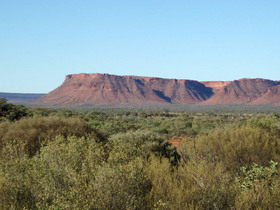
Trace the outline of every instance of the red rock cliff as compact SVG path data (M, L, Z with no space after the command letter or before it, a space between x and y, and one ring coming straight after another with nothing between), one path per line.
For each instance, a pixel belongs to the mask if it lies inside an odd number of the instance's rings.
M133 105L160 104L191 104L196 105L239 104L269 104L280 105L279 86L280 82L266 79L244 79L236 80L231 82L215 81L200 82L192 80L187 80L167 79L152 77L126 76L121 76L106 74L97 74L75 74L67 75L62 85L43 97L33 102L33 104L42 105L70 106L93 105Z
M155 104L196 104L209 98L213 93L211 88L208 88L203 84L197 81L189 80L166 79L149 77L125 76L121 76L106 74L97 74L77 74L67 75L63 84L39 100L35 101L36 104L49 105L57 105L61 106L66 105L111 105L132 104L136 105Z

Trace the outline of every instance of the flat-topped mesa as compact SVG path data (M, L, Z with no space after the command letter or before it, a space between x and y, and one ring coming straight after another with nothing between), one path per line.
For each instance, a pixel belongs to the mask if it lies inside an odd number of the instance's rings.
M65 79L68 80L72 78L86 78L86 77L90 78L94 78L100 76L105 75L107 74L94 73L92 74L80 73L78 74L70 74L65 76Z
M213 94L212 89L207 87L198 81L189 80L166 79L155 77L125 76L102 74L97 73L93 74L87 74L83 73L81 74L71 74L66 76L66 79L63 84L39 100L35 101L39 104L48 105L109 105L119 105L126 104L130 105L163 104L196 104L207 99Z
M184 79L180 79L170 78L172 79L167 78L153 77L149 77L133 76L129 76L132 77L142 79L148 82L167 81L175 81L181 83L183 83L185 81L196 81L194 80Z
M182 79L172 79L156 77L137 76L131 75L117 75L105 73L81 73L77 74L70 74L65 76L65 78L66 80L74 78L88 78L105 77L116 77L129 78L140 79L148 82L165 81L176 81L180 83L182 83L186 81L194 81L196 80Z
M280 82L266 79L243 79L231 81L211 81L199 82L194 80L176 79L168 79L156 77L126 76L122 76L96 73L92 74L81 73L81 74L68 74L63 84L40 99L33 101L33 104L42 105L69 106L110 105L130 105L137 106L158 104L187 104L196 105L239 104L280 104L280 97L278 97L280 90L279 86Z

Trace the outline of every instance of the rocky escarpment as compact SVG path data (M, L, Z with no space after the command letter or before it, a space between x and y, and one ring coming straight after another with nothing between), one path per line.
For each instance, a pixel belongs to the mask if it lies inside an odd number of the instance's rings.
M134 105L157 104L196 104L207 99L213 95L212 89L197 81L189 80L165 79L148 77L126 76L121 76L105 74L100 74L81 74L67 75L63 84L42 98L33 102L34 104L49 105L115 105L130 104Z
M216 93L221 89L230 83L230 81L204 81L200 83L204 84L207 88L208 87L212 89L214 93Z
M268 104L275 105L279 106L280 104L280 85L276 86L269 88L267 92L262 96L251 103L251 104L255 105L264 104Z
M39 105L64 106L102 105L135 105L164 104L180 104L203 105L232 104L267 104L280 105L280 82L266 79L243 79L231 81L214 81L200 82L192 80L174 79L166 79L153 77L121 76L95 73L97 74L75 74L67 75L65 80L62 85L38 100L33 101L32 104Z
M239 79L241 80L236 80L231 82L222 88L212 97L203 103L203 105L207 105L228 104L246 104L251 103L262 96L272 87L278 85L278 83L279 82L270 80L264 79ZM270 104L270 101L268 101L267 104Z

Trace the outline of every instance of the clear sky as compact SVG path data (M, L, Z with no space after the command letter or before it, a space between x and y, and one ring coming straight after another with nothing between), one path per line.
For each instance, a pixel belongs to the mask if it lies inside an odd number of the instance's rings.
M280 80L280 0L126 0L11 0L0 0L0 69L1 73L0 92L46 93L61 85L67 74L82 73L105 73L121 75L127 75L150 76L168 78L191 79L200 81L215 80L231 80L243 78L262 78Z

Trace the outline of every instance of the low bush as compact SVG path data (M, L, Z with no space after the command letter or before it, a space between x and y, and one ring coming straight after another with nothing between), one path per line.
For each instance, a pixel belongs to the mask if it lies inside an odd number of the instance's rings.
M46 141L49 141L57 136L61 136L65 137L70 136L75 136L80 137L90 135L96 136L99 141L105 141L105 137L101 133L96 130L92 128L87 124L81 120L77 118L71 118L47 117L36 117L23 119L15 122L6 122L0 124L0 152L3 147L7 142L14 141L24 144L26 151L30 157L36 154L40 149L43 144L46 144Z

